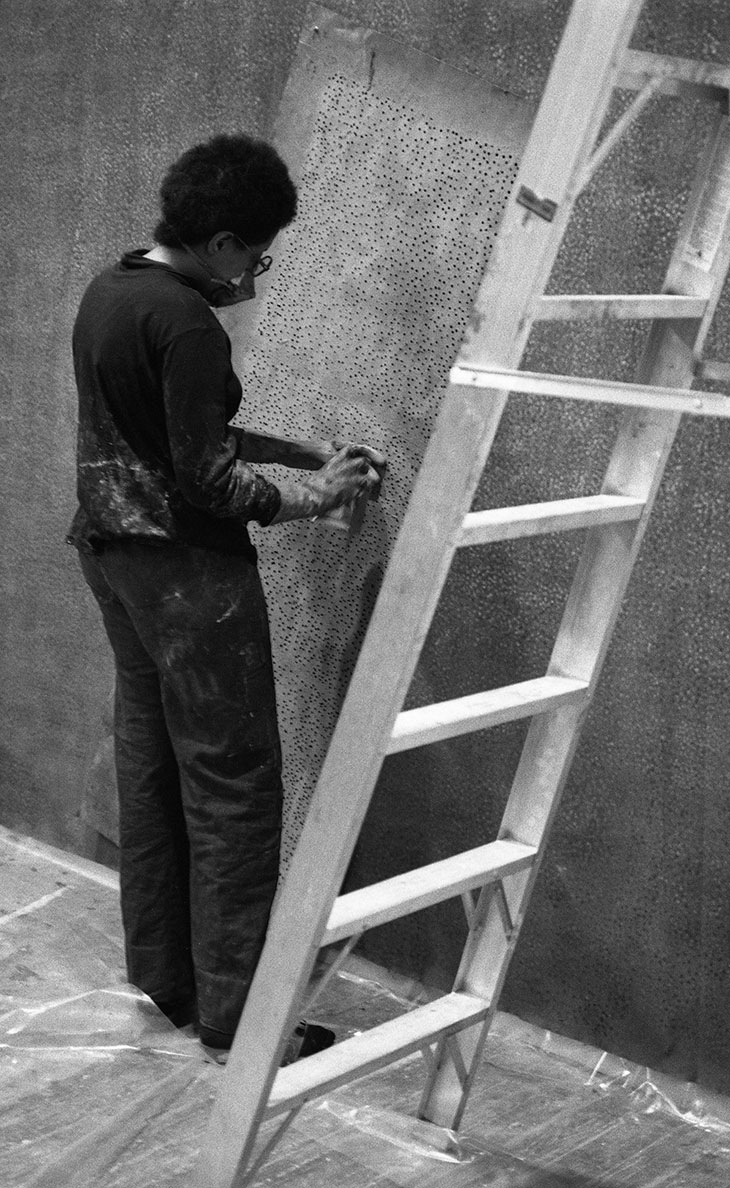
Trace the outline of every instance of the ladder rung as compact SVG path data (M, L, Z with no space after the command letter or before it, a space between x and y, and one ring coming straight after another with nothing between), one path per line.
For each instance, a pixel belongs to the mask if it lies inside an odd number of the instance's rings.
M618 88L637 90L642 88L648 80L659 77L662 81L661 93L672 95L690 92L705 100L726 102L730 85L730 68L725 64L661 55L635 50L626 50L622 58L622 66L616 84Z
M589 378L500 368L466 367L458 364L451 369L450 378L452 384L518 393L526 393L636 407L647 407L665 411L710 416L730 417L730 400L726 395L700 390L685 389L626 383Z
M489 1012L489 1003L483 999L455 992L436 1000L279 1070L276 1077L265 1115L271 1117L291 1109L340 1085L375 1071L465 1027L482 1021Z
M531 315L534 321L548 320L661 319L702 318L707 307L707 299L699 297L669 294L643 295L633 295L568 294L543 296L537 303Z
M524 869L531 865L537 852L535 848L507 839L493 842L340 896L334 903L322 943L323 947L334 942L402 917Z
M538 678L444 702L405 711L398 715L386 754L395 753L548 711L560 705L578 702L584 698L587 683L571 678L548 675Z
M590 496L511 507L491 509L466 514L456 547L463 547L556 532L573 530L638 519L644 506L643 501L629 496L600 494Z
M730 362L709 359L700 361L696 371L696 378L711 382L730 383Z

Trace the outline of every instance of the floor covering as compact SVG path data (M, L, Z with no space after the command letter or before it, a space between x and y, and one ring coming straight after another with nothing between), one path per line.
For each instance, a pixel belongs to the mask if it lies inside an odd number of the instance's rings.
M194 1035L176 1031L146 998L124 982L123 948L114 872L0 829L0 1183L5 1188L178 1188L189 1185L208 1114L226 1070L207 1060ZM414 1056L307 1105L254 1178L253 1185L294 1188L564 1188L730 1188L730 1101L539 1029L501 1012L496 1018L459 1136L413 1118L425 1072L421 1056ZM333 1027L341 1039L414 1006L413 988L377 968L355 961L330 984L317 1006L317 1020Z

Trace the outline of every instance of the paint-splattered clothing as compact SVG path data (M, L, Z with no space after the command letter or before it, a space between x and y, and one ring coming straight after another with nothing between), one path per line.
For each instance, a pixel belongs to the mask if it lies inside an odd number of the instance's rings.
M201 548L129 541L80 558L84 575L99 604L116 663L115 755L120 812L120 878L128 979L158 1002L182 1004L196 1002L201 1025L230 1039L235 1030L264 940L278 877L282 802L281 759L266 607L256 565L246 557Z
M120 812L121 894L128 978L178 1019L196 1006L202 1034L225 1047L235 1030L260 953L277 882L282 799L281 758L266 606L245 522L269 523L280 506L279 491L237 458L238 433L227 426L238 407L241 390L231 366L229 339L192 281L133 252L93 281L82 301L74 332L74 355L80 404L78 486L80 505L68 539L79 548L82 571L100 607L116 663L115 756Z
M73 346L79 405L77 490L80 505L67 539L83 552L94 552L107 541L133 538L205 547L231 553L254 553L245 524L250 519L268 525L280 506L279 490L237 457L240 433L227 424L239 408L242 388L231 366L231 342L193 280L136 252L127 253L119 263L94 278L82 300L74 328Z

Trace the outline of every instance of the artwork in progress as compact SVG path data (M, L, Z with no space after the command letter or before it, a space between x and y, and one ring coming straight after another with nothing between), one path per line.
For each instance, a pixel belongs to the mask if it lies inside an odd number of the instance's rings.
M444 388L515 174L531 115L528 104L369 31L352 28L323 9L311 9L282 105L275 141L300 185L300 215L276 243L276 265L253 327L243 334L228 325L245 394L237 421L257 429L372 442L389 456L389 473L383 498L368 509L365 528L355 540L326 525L299 525L257 533L261 571L267 590L272 624L287 798L284 858L291 857L400 521L428 440Z

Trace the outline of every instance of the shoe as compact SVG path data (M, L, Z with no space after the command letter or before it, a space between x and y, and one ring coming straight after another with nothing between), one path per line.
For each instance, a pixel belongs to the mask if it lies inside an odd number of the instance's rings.
M327 1028L300 1020L289 1040L280 1063L282 1067L333 1046L335 1039L335 1033ZM234 1036L200 1025L199 1038L208 1058L219 1065L225 1065L233 1042Z
M234 1038L234 1034L225 1032L199 1024L199 1038L204 1047L219 1051L227 1051L231 1048Z
M211 1028L201 1024L198 1030L200 1041L207 1057L210 1061L220 1065L226 1065L230 1049L234 1039L234 1035Z
M222 1066L226 1065L230 1054L229 1050L214 1049L206 1045L202 1044L206 1059L210 1062Z
M197 1022L197 1008L195 1000L186 999L172 1000L162 1000L152 999L155 1005L168 1019L176 1028L181 1029Z
M335 1040L335 1033L328 1028L302 1020L297 1025L287 1044L281 1063L282 1067L321 1051L325 1050L333 1045Z

